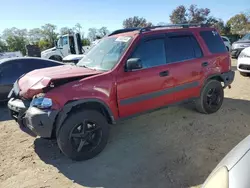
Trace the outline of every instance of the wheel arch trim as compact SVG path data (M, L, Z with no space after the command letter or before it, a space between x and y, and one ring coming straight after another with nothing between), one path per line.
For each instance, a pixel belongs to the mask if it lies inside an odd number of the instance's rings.
M116 122L113 113L106 103L103 101L99 99L79 99L81 100L70 101L67 103L65 105L61 111L58 114L57 118L55 122L56 130L56 135L60 129L61 126L67 117L68 114L75 106L84 104L93 102L94 103L98 103L103 107L104 107L106 111L107 111L110 118L112 124L116 124Z

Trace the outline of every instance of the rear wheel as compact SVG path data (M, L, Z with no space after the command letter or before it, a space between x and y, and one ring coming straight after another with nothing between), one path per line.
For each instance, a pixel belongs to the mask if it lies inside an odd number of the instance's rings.
M109 126L106 119L102 114L97 111L91 110L84 110L73 114L68 117L63 124L59 130L57 137L58 146L65 155L73 160L77 160L77 161L90 159L94 157L100 153L105 147L107 143L109 135Z
M196 107L199 112L207 114L210 114L218 111L222 105L224 97L224 91L222 86L220 82L216 80L209 80L205 85L202 90L201 93L200 98L196 100Z
M62 58L60 56L56 55L57 56L51 56L49 59L57 61L62 62Z

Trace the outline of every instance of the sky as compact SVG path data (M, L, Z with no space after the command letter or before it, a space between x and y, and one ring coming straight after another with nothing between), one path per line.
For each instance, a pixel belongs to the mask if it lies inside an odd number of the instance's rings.
M22 29L40 28L42 24L51 23L57 25L58 29L62 27L73 27L76 23L80 23L83 27L84 32L87 33L89 27L102 28L100 27L105 26L111 31L122 28L122 24L123 20L129 17L136 16L143 17L154 24L161 22L169 23L169 16L171 13L177 6L182 5L188 6L191 4L196 4L201 8L209 8L211 11L211 15L226 21L234 15L241 12L250 11L250 7L249 0L168 0L125 0L121 1L115 0L55 0L1 0L0 5L1 9L0 18L0 33L6 28L16 27Z

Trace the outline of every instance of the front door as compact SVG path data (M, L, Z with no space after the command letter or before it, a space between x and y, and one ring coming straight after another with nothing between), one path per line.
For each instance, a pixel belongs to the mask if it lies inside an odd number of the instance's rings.
M62 39L62 47L61 52L63 56L64 57L70 54L71 52L70 51L69 40L69 36L63 36Z
M153 36L155 37L145 38L141 39L137 46L134 50L130 56L130 58L140 58L142 65L142 69L127 72L123 69L120 71L117 77L117 89L119 113L120 117L124 117L163 106L167 103L171 103L173 100L173 96L168 89L172 88L174 82L173 78L169 73L169 67L166 63L165 39L165 35Z

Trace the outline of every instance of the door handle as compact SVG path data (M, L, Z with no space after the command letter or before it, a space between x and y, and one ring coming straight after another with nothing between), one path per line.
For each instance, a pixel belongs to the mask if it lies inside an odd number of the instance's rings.
M204 67L208 66L208 62L203 62L202 65Z
M164 72L160 72L159 75L161 77L168 76L169 75L169 71L162 71Z

